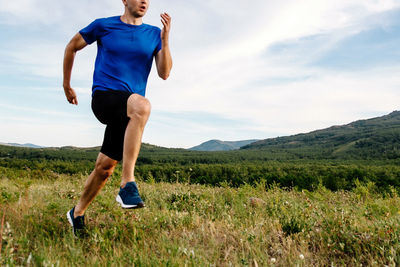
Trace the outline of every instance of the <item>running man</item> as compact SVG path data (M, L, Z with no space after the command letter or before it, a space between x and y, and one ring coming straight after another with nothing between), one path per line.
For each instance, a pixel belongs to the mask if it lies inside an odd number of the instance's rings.
M120 189L116 199L122 208L141 208L145 206L139 194L134 175L135 164L140 150L143 131L149 117L151 108L149 100L145 96L146 85L154 57L158 74L165 81L169 76L172 65L172 60L169 47L169 34L171 22L171 17L166 13L160 14L163 29L143 23L142 19L149 7L149 0L122 0L125 7L124 15L97 19L74 36L65 49L63 68L64 77L63 82L64 92L69 103L77 105L78 101L75 91L70 84L72 68L76 52L96 41L98 49L93 78L91 107L97 119L106 126L103 143L94 168L87 180L79 201L76 206L67 213L68 220L72 226L75 235L79 235L85 229L84 214L89 205L105 184L118 162L122 160L122 173Z

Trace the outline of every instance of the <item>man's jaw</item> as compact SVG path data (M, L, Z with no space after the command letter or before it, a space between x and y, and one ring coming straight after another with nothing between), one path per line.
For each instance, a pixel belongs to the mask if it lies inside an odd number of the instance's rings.
M136 18L140 18L144 17L144 14L145 16L147 10L145 8L144 12L140 7L139 9L137 9L133 11L130 12L131 15Z

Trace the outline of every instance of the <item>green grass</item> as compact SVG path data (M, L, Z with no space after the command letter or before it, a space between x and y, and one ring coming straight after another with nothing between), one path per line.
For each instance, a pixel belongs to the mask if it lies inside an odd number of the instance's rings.
M400 198L394 189L384 195L378 192L373 183L364 184L358 183L354 190L332 192L321 186L312 192L281 189L275 186L266 187L262 182L255 186L244 185L238 188L231 188L224 182L221 187L175 183L157 183L151 178L147 183L139 182L140 191L148 207L140 210L122 210L115 202L120 177L112 177L87 211L86 220L90 235L84 239L74 239L65 215L77 201L87 176L46 173L46 177L28 175L29 171L17 171L3 168L0 177L0 219L4 216L0 265L71 266L292 266L340 266L381 265L395 266L400 264Z

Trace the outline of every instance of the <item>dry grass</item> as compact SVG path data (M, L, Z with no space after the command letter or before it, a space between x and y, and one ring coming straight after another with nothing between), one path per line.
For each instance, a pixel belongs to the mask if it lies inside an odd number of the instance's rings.
M119 182L117 178L112 178L92 204L86 214L90 236L85 239L74 239L65 216L66 212L76 203L86 177L61 175L56 177L27 180L21 177L3 175L0 180L0 203L5 215L4 231L1 236L0 265L77 266L86 265L93 266L264 266L361 266L380 266L384 265L395 266L400 264L400 213L400 199L394 191L389 195L384 196L374 193L373 185L360 185L352 192L332 192L322 187L313 192L288 190L273 187L266 190L264 183L254 187L246 186L236 189L228 187L212 187L174 183L138 183L147 207L140 210L121 210L115 201Z

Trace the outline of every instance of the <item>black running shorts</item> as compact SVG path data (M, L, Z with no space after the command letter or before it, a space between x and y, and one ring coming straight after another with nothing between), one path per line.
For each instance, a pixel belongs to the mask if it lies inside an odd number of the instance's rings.
M129 97L132 93L120 91L105 91L97 90L93 93L91 105L92 110L97 119L106 126L103 143L100 151L104 154L113 159L118 161L122 161L123 153L124 137L126 128L129 121L127 114L127 102Z

